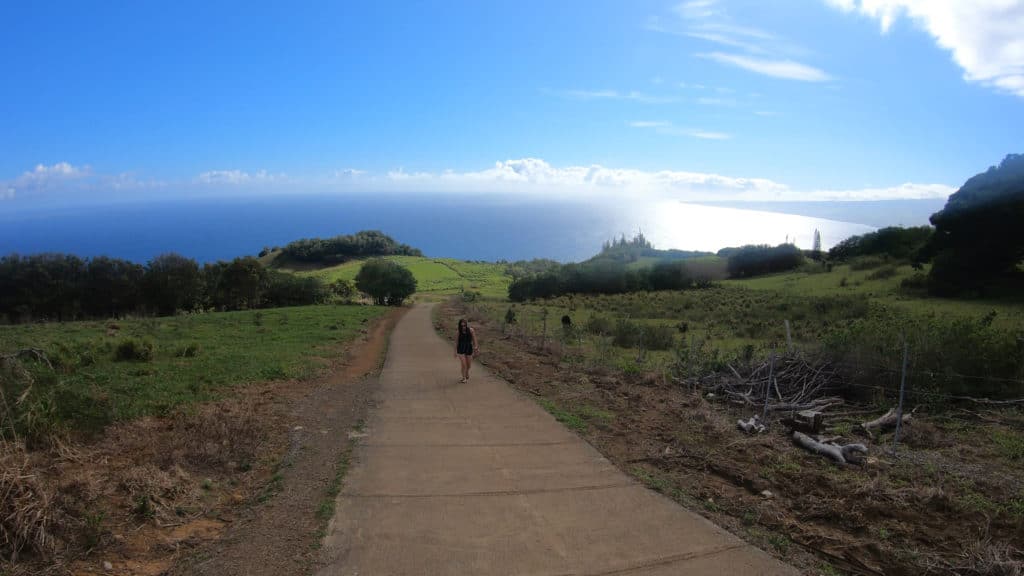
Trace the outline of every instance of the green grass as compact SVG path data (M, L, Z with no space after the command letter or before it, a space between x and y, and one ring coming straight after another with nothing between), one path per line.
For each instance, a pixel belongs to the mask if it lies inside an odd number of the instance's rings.
M456 294L464 291L475 291L490 297L505 298L512 278L506 274L504 265L493 263L468 262L447 258L434 258L403 256L390 256L385 258L396 262L408 268L417 280L417 289L418 293L443 294ZM362 265L362 261L352 261L344 264L317 270L297 271L298 275L319 277L328 283L340 279L354 281Z
M539 398L538 403L558 421L571 429L580 433L586 432L590 424L601 426L607 425L614 417L612 413L586 405L569 408L565 408L546 398Z
M975 318L981 318L995 311L993 326L1010 329L1024 329L1024 302L1001 300L975 300L913 297L901 295L899 291L900 282L916 273L908 264L897 265L895 275L881 279L870 279L879 269L853 270L850 265L836 265L830 273L812 263L802 271L769 275L748 279L723 281L723 285L788 295L820 297L825 296L862 295L876 302L897 307L918 314L936 314Z
M231 386L261 381L313 377L333 351L330 346L355 338L366 322L385 313L385 308L362 306L313 306L253 311L217 313L109 322L85 322L0 326L0 352L29 347L42 348L57 368L54 373L37 363L31 366L36 382L22 406L21 423L30 433L55 428L85 431L97 431L110 422L148 415L162 415L187 404L214 399ZM122 353L123 360L117 361L117 350L144 350L152 345L152 357Z

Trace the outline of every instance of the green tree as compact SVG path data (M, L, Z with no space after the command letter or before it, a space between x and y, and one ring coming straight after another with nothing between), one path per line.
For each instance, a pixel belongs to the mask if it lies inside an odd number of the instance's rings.
M386 305L399 306L416 291L417 283L411 272L406 268L392 261L376 258L365 261L355 279L357 288L372 298L377 305Z
M937 295L953 295L967 293L981 294L1004 281L1019 279L1017 267L1024 257L1024 237L1021 233L1021 224L1024 220L1024 155L1010 154L999 165L971 178L955 193L950 196L943 210L932 215L931 220L936 229L926 250L935 256L929 276L930 290Z

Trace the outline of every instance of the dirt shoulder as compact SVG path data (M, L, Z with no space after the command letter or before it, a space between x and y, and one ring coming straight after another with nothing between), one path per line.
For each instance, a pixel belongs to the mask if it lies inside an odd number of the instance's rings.
M287 416L287 446L265 491L257 500L266 500L243 509L221 538L207 543L179 560L168 574L211 575L271 575L308 573L315 568L323 529L330 516L321 509L333 501L333 491L347 460L351 435L359 428L376 386L376 377L386 352L389 333L404 310L390 314L374 326L364 340L350 350L346 358L308 392L292 402Z
M469 317L477 332L482 352L478 360L517 389L530 394L566 426L576 431L620 468L663 494L810 574L1019 574L1023 565L1018 544L1024 540L1024 493L1018 460L995 459L983 439L990 431L1023 424L1019 411L987 416L999 419L999 424L970 424L958 432L922 417L905 431L905 448L898 459L887 456L882 445L873 445L868 466L843 468L797 449L781 431L748 438L736 431L736 418L750 416L667 381L662 374L627 373L574 361L569 351L540 351L536 346L505 337L499 324L475 315L455 299L439 307L435 326L450 339L458 317Z
M314 569L321 534L331 513L319 509L332 500L353 429L358 426L371 398L391 330L404 311L400 309L364 326L358 339L324 351L323 369L313 378L236 386L223 400L192 406L162 417L148 417L109 426L100 437L85 443L55 439L52 446L27 450L15 443L2 443L0 485L19 516L15 524L35 531L30 535L54 548L53 557L44 561L24 552L20 557L0 559L0 575L17 576L24 574L111 574L136 576L164 574L302 574Z

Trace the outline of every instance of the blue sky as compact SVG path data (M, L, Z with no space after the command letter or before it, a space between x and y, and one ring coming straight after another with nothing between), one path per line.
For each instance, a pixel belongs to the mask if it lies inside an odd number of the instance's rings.
M355 189L598 195L653 194L686 200L802 200L941 197L1010 152L1024 152L1024 2L897 0L712 1L326 2L50 2L42 0L0 4L0 60L5 80L0 96L0 198L17 207L45 201L97 202L184 194L213 195L307 191L343 192Z

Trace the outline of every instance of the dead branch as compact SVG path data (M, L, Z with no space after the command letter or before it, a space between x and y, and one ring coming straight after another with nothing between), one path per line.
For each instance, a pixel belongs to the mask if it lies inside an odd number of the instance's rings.
M875 429L881 430L895 426L897 421L896 408L891 408L888 412L872 421L865 422L860 424L860 428L866 433L869 438L874 438L872 431ZM903 414L902 421L903 424L908 424L912 418L912 413Z
M760 421L760 417L754 414L750 419L745 421L741 419L737 421L737 427L747 434L759 434L765 432L767 428Z
M16 360L23 357L31 357L42 363L46 364L49 369L53 370L53 365L42 350L35 348L23 348L12 353L0 354L0 361L7 361Z
M857 464L861 463L860 454L867 454L867 447L862 444L850 444L842 445L832 442L823 442L799 431L794 431L792 437L795 444L813 453L827 457L840 464Z

